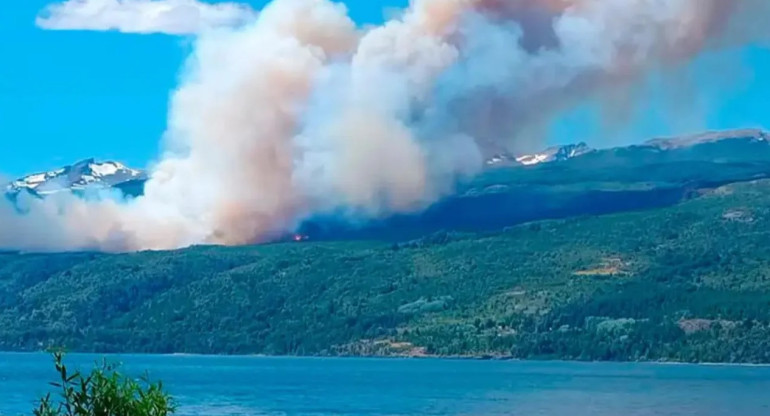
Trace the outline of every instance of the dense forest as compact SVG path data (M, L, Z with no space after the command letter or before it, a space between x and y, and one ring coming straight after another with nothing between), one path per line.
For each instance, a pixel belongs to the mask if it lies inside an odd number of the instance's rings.
M408 242L307 242L231 248L201 246L178 251L123 254L79 253L55 254L0 253L0 350L41 350L54 345L80 351L125 352L322 355L423 355L598 360L661 360L699 362L770 363L770 180L723 186L675 206L643 211L529 223L488 233L440 232Z

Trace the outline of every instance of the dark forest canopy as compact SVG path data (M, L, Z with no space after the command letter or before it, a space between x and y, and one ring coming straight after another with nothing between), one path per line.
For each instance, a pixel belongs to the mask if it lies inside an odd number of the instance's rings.
M438 233L406 243L350 242L317 242L232 248L196 247L185 250L112 255L93 253L49 254L8 253L0 256L0 348L7 350L40 350L50 346L65 346L78 351L179 353L346 355L440 355L597 360L656 360L770 363L770 181L728 185L676 206L646 211L531 223L491 233Z

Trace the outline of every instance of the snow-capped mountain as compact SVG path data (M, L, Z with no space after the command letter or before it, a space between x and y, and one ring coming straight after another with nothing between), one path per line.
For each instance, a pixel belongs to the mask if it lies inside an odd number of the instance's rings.
M682 152L697 149L701 150L711 147L711 151L699 156L705 159L721 160L719 152L724 152L724 157L741 158L751 159L752 154L743 154L753 152L758 149L764 152L770 150L770 133L757 129L735 129L737 130L716 131L684 136L652 139L638 145L611 148L596 150L583 143L555 146L538 153L515 156L508 154L498 154L487 160L486 165L491 168L506 166L530 166L554 162L560 162L587 155L593 155L595 159L603 157L616 157L619 153L629 158L642 162L648 156L646 152L675 155Z
M555 146L548 148L541 152L532 154L527 154L516 156L512 156L509 154L502 154L496 155L487 161L487 166L506 165L517 165L530 166L545 163L564 161L593 152L595 150L584 143L578 143L559 146Z
M770 133L757 129L740 129L669 138L653 139L638 145L595 150L584 143L554 146L537 153L514 156L508 153L499 154L487 160L486 164L489 169L504 167L522 167L579 160L583 169L593 169L598 166L611 167L635 166L653 163L697 160L719 162L770 160ZM30 175L11 182L6 188L6 194L15 194L23 190L38 195L45 195L64 190L81 191L92 188L115 188L129 196L142 195L147 176L145 172L127 167L120 163L112 161L98 162L91 158L56 170Z
M521 155L515 159L518 163L526 166L544 163L563 161L595 151L584 143L579 143L577 144L573 144L551 147L540 153L528 155Z
M41 195L53 193L64 190L84 190L90 188L107 188L116 186L130 181L147 179L143 171L129 168L118 162L110 161L98 162L93 159L87 159L66 167L47 172L33 174L16 180L7 185L7 191L11 192L28 191Z

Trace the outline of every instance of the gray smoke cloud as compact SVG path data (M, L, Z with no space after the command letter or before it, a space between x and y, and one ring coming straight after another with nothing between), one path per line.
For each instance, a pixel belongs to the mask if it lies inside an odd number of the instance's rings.
M200 35L171 101L164 153L152 171L143 196L126 202L108 195L85 200L67 195L20 201L20 208L0 203L0 247L40 250L98 249L112 251L177 248L199 243L232 245L266 241L294 228L301 219L314 214L343 211L352 216L370 218L422 209L449 191L457 179L479 172L485 156L505 149L515 149L541 139L535 133L558 114L586 96L631 85L650 70L689 61L705 50L739 44L768 34L759 18L768 6L759 0L416 0L404 13L378 27L358 29L343 5L324 0L275 0L263 9L253 23L242 28L210 30Z

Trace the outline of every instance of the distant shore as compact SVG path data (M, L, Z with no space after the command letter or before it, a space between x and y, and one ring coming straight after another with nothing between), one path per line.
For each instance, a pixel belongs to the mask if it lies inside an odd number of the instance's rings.
M211 354L189 353L157 353L135 352L98 352L68 351L67 355L124 356L188 357L244 358L304 359L344 359L373 360L416 360L461 361L488 361L532 363L542 363L546 362L559 363L606 364L639 364L685 366L723 367L727 366L744 367L770 367L770 363L741 363L719 362L687 362L662 360L632 361L592 360L594 361L582 360L550 359L546 358L538 359L523 359L511 356L478 355L460 356L418 355L280 355L258 354ZM48 351L42 350L38 351L0 351L0 355L4 354L23 355L32 355L49 354Z

